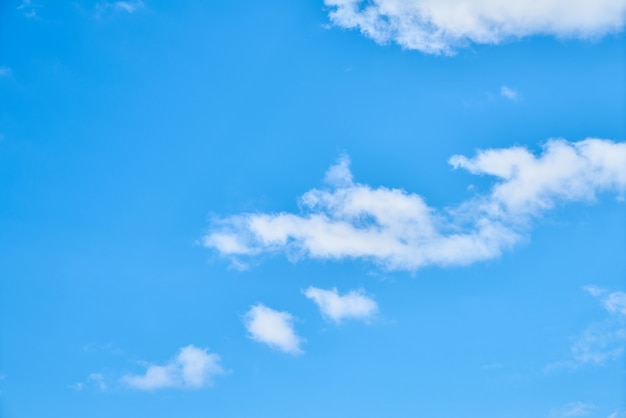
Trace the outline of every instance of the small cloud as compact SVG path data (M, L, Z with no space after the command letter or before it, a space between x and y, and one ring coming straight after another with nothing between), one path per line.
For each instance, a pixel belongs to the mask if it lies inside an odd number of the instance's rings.
M69 385L70 388L76 391L82 391L84 387L84 383L80 382L79 382Z
M573 402L565 405L559 408L553 409L550 414L550 417L557 418L564 418L584 416L589 415L594 408L595 410L595 405L588 404L581 402Z
M104 13L109 12L115 12L117 11L132 14L136 12L144 7L143 1L139 0L135 0L131 1L102 1L96 5L96 16L99 17Z
M37 17L37 14L36 9L38 6L32 4L31 0L24 0L17 6L17 10L21 11L24 17L25 17L29 19L33 19Z
M102 375L103 374L96 373L92 373L87 377L87 382L91 382L95 384L99 389L103 391L107 390L107 386Z
M105 391L109 388L105 382L103 375L99 373L90 373L85 382L77 382L68 386L75 391L81 391L89 385L93 385L102 391Z
M323 316L332 320L338 323L345 319L357 319L366 320L370 319L377 313L378 309L377 303L372 299L364 295L363 290L353 290L344 295L340 295L335 287L329 290L320 289L312 286L303 292L307 298L315 302L318 306Z
M500 90L500 94L504 97L510 100L514 101L518 99L518 92L515 90L507 86L502 86Z
M603 321L593 323L587 326L582 335L578 337L570 349L571 356L569 360L553 363L547 366L547 370L566 367L574 369L584 365L592 365L601 366L622 356L626 347L626 293L619 291L610 292L597 286L589 285L583 289L600 301L610 316Z
M4 66L0 66L0 77L7 77L12 75L12 71L11 68Z
M274 310L262 304L258 304L251 307L244 317L245 325L251 339L268 345L271 347L293 355L297 355L303 352L300 347L302 340L295 332L293 324L294 318L289 312L279 311Z
M143 6L143 2L139 1L118 1L113 3L112 2L112 7L118 10L122 10L125 11L129 13L133 13Z
M164 365L152 365L148 366L144 374L138 375L127 375L122 378L122 382L131 388L141 390L153 390L167 388L187 388L191 389L200 388L210 383L213 376L225 373L224 369L219 365L220 359L218 355L210 353L205 349L197 348L193 344L182 348L174 359Z

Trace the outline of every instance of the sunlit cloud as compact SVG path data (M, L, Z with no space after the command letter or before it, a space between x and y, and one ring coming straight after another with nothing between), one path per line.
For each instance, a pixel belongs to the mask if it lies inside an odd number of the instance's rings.
M294 317L288 312L274 310L262 304L258 304L251 307L244 317L245 325L251 339L269 346L273 348L293 355L297 355L302 353L301 345L303 341L296 333L293 325Z
M574 38L585 39L594 38L623 29L626 9L626 2L621 0L572 1L564 0L546 0L539 2L527 0L513 1L464 0L324 0L329 9L329 18L334 25L349 29L357 29L365 36L381 44L395 42L404 48L417 50L431 54L451 54L460 48L476 44L498 44L511 39L517 39L537 35L548 35L560 38Z
M539 156L523 147L481 150L472 158L456 155L448 160L452 166L474 174L494 178L493 185L487 194L478 194L455 207L438 209L428 205L422 196L399 189L371 186L355 182L349 167L349 159L345 157L327 171L324 188L308 190L299 200L301 213L243 213L216 219L202 241L205 246L216 250L222 255L245 264L245 259L265 253L285 253L292 261L301 258L324 259L359 259L374 262L385 269L413 271L429 265L445 266L466 265L500 256L504 250L511 248L528 234L534 220L559 204L581 201L594 201L599 193L612 192L622 197L626 188L626 144L594 138L578 142L570 142L560 139L548 141Z

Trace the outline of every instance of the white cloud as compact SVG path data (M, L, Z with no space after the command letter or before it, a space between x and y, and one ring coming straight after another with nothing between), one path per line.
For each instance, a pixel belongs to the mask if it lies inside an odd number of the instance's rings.
M136 12L144 7L143 1L139 0L132 0L130 1L102 1L96 5L96 16L99 17L107 11L118 11L125 12L131 14Z
M143 7L143 2L139 1L117 1L112 3L112 7L118 10L122 10L128 12L128 13L132 13L139 9L139 8Z
M607 290L591 285L585 287L585 290L593 296L599 299L602 303L604 307L609 313L621 315L626 317L626 293L621 291L608 292Z
M212 376L222 374L226 371L219 365L220 359L218 355L210 353L205 349L197 348L193 344L182 348L174 359L164 365L152 365L148 366L144 374L138 375L127 375L122 378L123 383L134 389L145 390L152 390L166 388L200 388L211 383Z
M107 386L102 375L103 374L96 373L92 373L87 377L87 382L91 382L95 384L99 389L103 391L107 389Z
M556 418L564 418L584 416L588 415L595 409L594 405L581 402L573 402L567 404L560 408L554 409L551 412L550 416Z
M302 213L246 213L216 220L202 244L236 260L268 252L286 252L290 258L339 259L348 258L370 260L389 270L415 270L428 265L465 265L499 256L501 252L515 244L526 234L531 221L559 203L594 200L597 193L609 191L623 194L626 189L626 143L616 143L609 140L591 139L573 143L558 139L547 141L541 155L536 156L524 147L517 147L479 151L475 157L453 156L449 162L455 168L461 168L478 175L489 175L496 179L489 193L472 198L455 208L436 209L427 205L421 196L401 190L355 183L349 168L349 160L345 157L327 171L326 177L327 187L308 191L300 198Z
M530 0L506 1L484 0L324 0L325 4L330 7L329 18L335 25L350 29L357 29L366 36L381 44L393 41L407 49L413 49L432 54L452 54L456 49L473 44L498 44L506 40L536 35L548 35L563 38L591 38L622 30L626 11L626 0L544 0L539 2Z
M339 295L337 289L326 290L317 288L310 286L304 293L306 297L314 301L318 306L322 315L338 323L345 319L356 319L367 320L373 317L377 313L378 309L377 303L372 299L364 295L364 292L360 290L353 290L343 295Z
M570 349L570 358L565 361L558 362L548 365L546 369L563 368L576 368L587 365L601 366L622 356L626 347L626 293L619 291L611 292L595 286L586 286L585 290L591 295L599 300L610 315L606 320L593 323L587 326L582 335L577 338Z
M274 310L262 304L258 304L251 307L246 314L244 319L246 328L250 337L254 340L268 345L271 347L290 354L295 355L301 354L302 350L300 347L302 340L295 332L293 324L294 318L289 312L279 311Z
M513 101L517 100L518 96L518 95L517 91L507 86L502 86L500 90L501 97L502 96Z

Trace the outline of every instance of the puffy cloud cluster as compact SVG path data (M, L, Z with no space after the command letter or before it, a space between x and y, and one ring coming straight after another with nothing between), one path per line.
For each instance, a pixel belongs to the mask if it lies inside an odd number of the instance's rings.
M356 29L378 43L395 42L405 48L432 54L452 54L455 49L472 44L498 44L505 40L537 35L583 38L597 37L612 32L620 31L623 27L626 14L626 0L551 0L535 1L527 0L509 1L487 0L325 0L325 4L330 8L329 17L334 24L343 28Z
M626 144L594 138L576 142L557 140L547 141L539 157L524 147L482 150L471 158L459 155L453 156L449 162L455 168L464 169L474 174L492 176L495 181L489 193L472 198L455 208L439 210L428 205L420 195L402 190L370 186L354 182L347 157L343 158L326 173L327 188L309 190L300 199L302 213L245 213L218 219L204 238L204 245L241 262L241 257L257 255L266 252L286 252L291 258L337 259L354 258L371 260L387 269L412 271L428 265L462 265L496 257L520 240L527 231L530 221L559 203L593 200L599 192L615 192L622 196L626 188Z
M136 375L128 375L122 378L122 381L131 388L142 390L152 390L166 388L200 388L210 383L213 376L224 373L224 369L220 365L220 357L205 350L194 346L193 344L182 348L174 359L164 365L152 365L148 366L144 374Z

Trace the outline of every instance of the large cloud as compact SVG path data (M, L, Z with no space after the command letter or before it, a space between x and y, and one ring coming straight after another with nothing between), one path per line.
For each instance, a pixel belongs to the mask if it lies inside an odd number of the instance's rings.
M204 245L237 260L267 252L285 252L292 258L336 259L349 258L370 260L389 270L413 270L430 265L462 265L499 256L503 250L515 244L527 231L532 220L558 203L593 200L599 192L611 191L623 194L626 189L626 144L599 139L588 139L574 143L563 140L551 140L546 143L542 154L537 156L525 148L519 147L479 151L475 157L452 156L450 164L476 174L493 176L496 180L491 190L487 195L479 195L452 209L438 210L427 205L421 196L398 189L376 188L353 182L348 159L344 157L326 173L327 188L309 190L300 200L303 209L301 213L247 213L217 219L204 239Z
M344 28L357 28L365 35L380 43L393 41L408 49L414 49L429 53L451 53L458 47L471 43L482 44L497 44L507 39L538 35L585 38L594 37L621 30L624 24L626 9L626 0L544 0L540 1L524 0L511 1L491 0L324 0L325 4L330 7L329 17L333 23Z
M122 381L131 388L143 390L152 390L166 388L200 388L210 383L213 376L224 373L224 371L219 363L220 359L218 355L209 353L204 349L191 345L183 347L174 359L164 365L152 365L148 366L144 374L136 375L128 375L123 377Z

